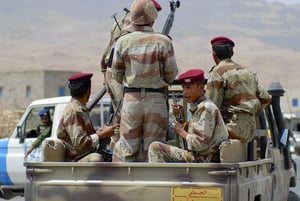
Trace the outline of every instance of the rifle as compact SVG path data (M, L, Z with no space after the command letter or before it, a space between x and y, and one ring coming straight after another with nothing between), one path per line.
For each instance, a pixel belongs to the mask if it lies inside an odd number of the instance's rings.
M178 116L177 114L175 117L177 122L178 121L179 122L183 122L183 120L184 120L182 115L181 112L181 110ZM176 92L172 92L172 97L173 103L174 105L178 105L178 103L175 93ZM175 135L175 146L179 147L179 136L176 132Z
M176 9L180 7L180 1L178 0L172 0L168 3L170 3L170 12L166 21L163 28L162 33L166 35L168 35L169 34L174 21L174 17Z
M107 91L105 85L100 91L91 101L87 103L87 108L89 112L93 109L93 108L105 94L106 92Z
M101 154L102 155L105 162L111 162L112 160L112 150L107 150L107 146L110 142L111 140L109 136L108 138L107 138L100 140L98 150L97 148L97 153ZM109 126L113 125L114 120L117 115L118 115L122 101L119 101L115 112L111 113L109 117L107 122L106 123L107 126Z
M177 121L181 123L183 123L185 119L183 113L182 115L182 111L181 109L179 115L177 115L175 116L176 120ZM179 147L179 136L176 132L175 135L175 146ZM172 94L173 103L174 105L178 105L177 102L178 102L174 91ZM182 137L183 147L186 150L188 150L188 148L186 140L183 138Z

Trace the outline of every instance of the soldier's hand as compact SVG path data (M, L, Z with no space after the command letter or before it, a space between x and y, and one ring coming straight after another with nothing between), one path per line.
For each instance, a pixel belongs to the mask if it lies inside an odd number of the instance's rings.
M174 123L174 128L173 128L175 133L179 135L185 139L186 138L187 132L185 131L187 124L186 122L182 123L178 121L175 120Z
M27 152L24 158L28 158L26 157L33 151L34 147L31 147Z
M183 106L181 105L171 104L172 109L174 116L178 116L183 114L184 113L183 108Z
M104 127L96 131L96 132L99 137L99 139L104 139L110 137L114 134L114 129L115 129L117 125L116 126L114 125L110 126L104 125Z

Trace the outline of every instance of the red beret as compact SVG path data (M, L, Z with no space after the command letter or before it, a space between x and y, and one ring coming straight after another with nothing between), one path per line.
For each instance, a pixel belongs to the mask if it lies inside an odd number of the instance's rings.
M81 73L76 73L72 75L68 78L68 81L77 81L86 80L90 80L93 75L92 73L87 73L79 72Z
M187 72L181 74L178 78L181 84L184 85L191 85L191 84L204 82L204 71L199 69L193 69L186 71Z
M155 8L158 10L156 11L161 11L162 9L162 8L159 3L155 0L152 0L152 3L153 1Z
M217 37L216 37L211 40L211 44L212 46L218 44L225 44L229 43L230 44L234 47L235 43L229 38L224 36L219 36Z

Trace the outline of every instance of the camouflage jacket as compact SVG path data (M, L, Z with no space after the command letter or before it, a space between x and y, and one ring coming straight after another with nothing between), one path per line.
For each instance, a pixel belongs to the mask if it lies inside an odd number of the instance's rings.
M123 83L125 87L144 88L152 88L157 89L166 87L173 82L177 74L178 70L177 64L175 58L173 46L170 38L162 34L153 32L152 27L147 26L143 26L138 29L144 31L135 31L119 38L115 45L115 52L112 65L113 77L118 83Z
M57 137L65 143L66 147L67 161L71 161L78 157L83 156L95 150L96 147L99 143L99 139L97 135L94 130L92 123L89 117L89 114L87 108L75 99L71 99L71 101L66 107L63 115L58 127Z
M249 67L241 66L237 64L230 59L227 59L222 61L216 66L211 69L206 88L206 92L207 96L211 98L220 109L225 122L229 122L228 118L232 116L232 114L242 112L258 115L264 107L270 103L271 99L271 95L263 88L258 79L256 75L256 72Z
M189 150L196 151L200 154L211 154L214 150L215 146L221 145L219 144L228 138L228 133L220 112L216 105L208 98L206 96L202 96L199 101L191 107L190 111L192 114L192 118L190 122L189 121L188 134L186 140Z

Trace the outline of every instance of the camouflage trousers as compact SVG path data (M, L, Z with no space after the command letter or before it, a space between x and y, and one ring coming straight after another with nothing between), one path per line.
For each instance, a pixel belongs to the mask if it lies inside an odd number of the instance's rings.
M229 120L227 119L225 119L226 125L229 133L229 137L232 139L237 139L244 143L250 142L254 137L254 132L256 129L256 118L254 114L240 112L233 115Z
M80 159L78 162L99 162L103 161L103 159L101 155L97 153L91 153L87 155Z
M111 98L112 106L114 110L115 112L117 107L117 106L119 103L123 98L123 85L119 83L114 79L112 77L112 69L108 67L105 73L105 82L107 91ZM120 129L118 128L116 129L115 130L114 134L111 138L111 141L109 146L111 150L112 149L113 149L116 142L118 141L120 133L119 132ZM120 122L120 117L118 114L115 121L118 123ZM119 110L121 110L121 105Z
M183 163L194 162L195 160L193 153L175 146L169 145L162 142L152 142L149 147L148 155L148 159L150 163L163 162L179 162Z
M165 162L189 163L210 162L220 162L219 152L214 150L213 149L214 153L205 155L198 152L186 150L183 149L178 147L166 144L162 142L152 142L149 147L148 155L148 159L150 163ZM218 150L217 146L215 149Z
M127 162L148 161L148 148L150 143L154 141L161 141L166 139L167 132L168 126L168 114L166 102L166 95L162 93L145 93L135 92L133 93L125 93L124 96L122 109L121 113L120 134L120 138L116 144L115 144L113 156L113 162Z

